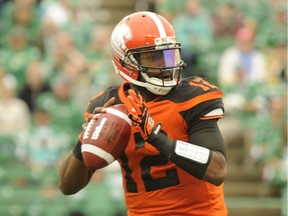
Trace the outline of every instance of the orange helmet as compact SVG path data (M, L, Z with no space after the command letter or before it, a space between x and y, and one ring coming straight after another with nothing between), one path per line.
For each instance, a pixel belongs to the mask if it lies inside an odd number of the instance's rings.
M116 71L123 79L136 85L144 87L154 94L159 95L166 95L172 88L178 84L180 77L180 73L185 64L184 63L181 58L180 52L181 46L176 40L174 30L171 24L163 17L155 13L143 11L145 12L137 12L125 17L117 24L112 33L110 41L112 56L112 61ZM156 74L154 76L150 74Z

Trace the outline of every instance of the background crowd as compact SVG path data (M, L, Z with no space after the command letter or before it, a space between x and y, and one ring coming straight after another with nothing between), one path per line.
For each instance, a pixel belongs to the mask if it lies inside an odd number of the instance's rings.
M83 121L83 115L87 102L104 88L122 81L115 73L110 59L109 46L110 33L113 27L97 16L89 9L90 1L64 0L0 0L0 199L3 204L0 209L0 213L6 211L11 215L64 215L85 207L88 216L96 207L99 212L111 211L106 215L119 214L123 209L123 200L118 186L121 180L117 174L118 169L112 167L103 175L97 171L93 179L93 189L65 199L57 193L57 167L63 153L69 151L75 143ZM174 26L178 40L182 43L182 56L188 67L183 72L182 77L197 75L203 76L223 89L226 116L219 123L228 144L235 136L243 139L246 154L244 164L248 166L256 166L260 168L263 181L280 188L279 196L284 196L287 187L287 4L286 0L251 0L247 1L225 0L210 1L206 0L137 0L135 4L135 10L146 9L157 12L166 17ZM84 197L97 195L96 189L101 195L95 196L95 200L91 203L86 202L86 207L81 201ZM21 197L33 197L29 200L20 200L18 205L13 199ZM51 208L44 208L43 203L51 203ZM107 201L110 207L102 206Z

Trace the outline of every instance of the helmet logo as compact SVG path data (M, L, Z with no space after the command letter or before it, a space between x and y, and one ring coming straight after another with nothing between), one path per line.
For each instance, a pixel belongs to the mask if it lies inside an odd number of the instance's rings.
M125 42L131 40L133 38L132 33L130 27L126 24L124 23L122 24L118 27L119 29L120 34Z
M159 37L154 39L155 45L158 45L170 43L175 43L176 41L174 36L169 36L167 37Z

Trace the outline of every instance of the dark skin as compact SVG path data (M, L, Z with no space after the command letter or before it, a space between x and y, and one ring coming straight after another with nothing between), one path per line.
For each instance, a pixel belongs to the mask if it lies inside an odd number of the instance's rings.
M71 151L64 160L60 168L59 187L63 194L68 195L75 194L86 186L91 178L93 174L93 172L87 169L83 162L77 159ZM206 181L212 184L217 186L222 184L225 178L227 170L227 165L226 160L223 154L217 151L213 151L212 154L211 160L208 167L202 180ZM150 101L154 99L159 96L153 94L145 88L136 86L130 83L130 87L139 91L146 102ZM103 107L97 107L94 109L94 113L89 116L89 119L97 119L97 113L105 112L105 108L106 108L114 104L116 98L112 97ZM87 128L86 127L87 123L83 124L83 129Z

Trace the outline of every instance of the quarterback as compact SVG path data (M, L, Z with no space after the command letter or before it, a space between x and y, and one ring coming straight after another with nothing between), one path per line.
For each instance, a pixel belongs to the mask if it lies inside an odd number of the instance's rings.
M181 44L177 42L173 28L166 19L155 13L143 11L134 13L123 18L115 27L110 39L112 59L116 72L125 80L120 86L111 86L90 100L85 115L85 120L89 121L92 117L97 120L97 113L105 112L105 108L115 104L125 104L129 112L129 117L133 123L131 136L128 145L118 161L121 166L127 211L127 216L152 216L156 215L171 216L177 215L202 216L228 216L224 198L223 186L227 168L225 149L225 145L217 124L218 119L222 117L224 113L222 98L222 93L217 87L201 77L191 77L180 80L181 72L185 65L181 58ZM59 186L61 191L66 195L77 193L88 184L91 177L96 170L91 170L85 167L81 153L81 136L74 148L67 156L60 168Z

